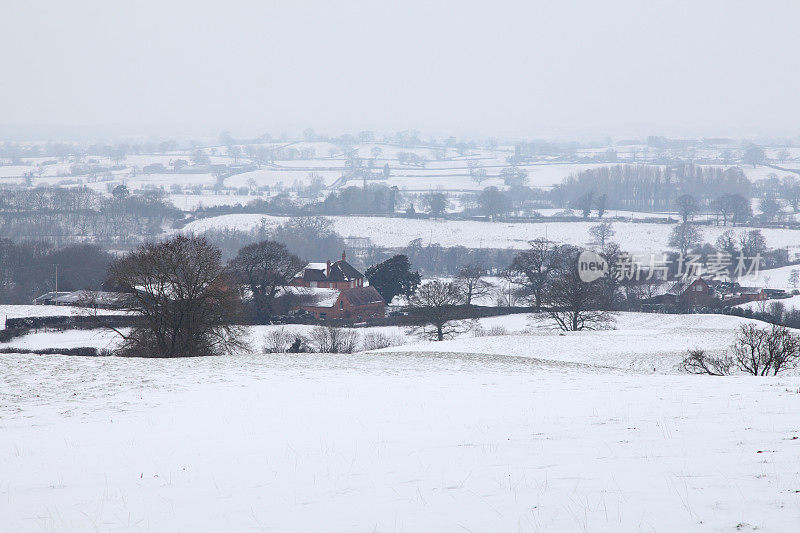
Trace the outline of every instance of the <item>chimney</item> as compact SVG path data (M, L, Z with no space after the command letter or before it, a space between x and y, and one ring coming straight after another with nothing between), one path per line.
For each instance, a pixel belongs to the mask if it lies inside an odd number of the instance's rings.
M346 259L346 254L344 250L343 249L342 256L342 261L345 261Z
M326 267L326 277L330 277L331 261L329 260L327 260Z

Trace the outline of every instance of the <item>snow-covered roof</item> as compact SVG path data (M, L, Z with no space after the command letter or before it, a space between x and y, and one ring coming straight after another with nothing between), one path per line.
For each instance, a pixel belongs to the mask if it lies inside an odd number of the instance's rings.
M340 260L330 264L330 270L328 270L328 263L310 263L298 274L295 277L304 279L308 281L343 281L347 282L361 279L365 276L344 260Z
M343 290L342 293L346 299L350 302L350 304L355 306L373 304L385 304L384 300L375 288L367 286L368 287L359 287Z
M64 292L60 291L58 292L52 291L41 295L37 297L32 301L36 302L52 300L58 297L63 296L70 294L70 292Z
M328 288L315 288L291 286L284 286L282 289L283 294L293 294L308 300L307 305L311 305L321 307L333 307L335 304L340 294L340 290Z
M698 277L687 277L679 280L670 288L665 293L677 296L681 295L691 286L698 280L704 283L707 283L702 278Z
M69 305L80 304L109 305L119 305L125 303L130 299L130 295L124 293L101 291L96 291L82 290L65 294L61 296L54 298L53 302L60 304L65 304Z
M763 291L761 287L740 287L739 292L741 294L759 294Z

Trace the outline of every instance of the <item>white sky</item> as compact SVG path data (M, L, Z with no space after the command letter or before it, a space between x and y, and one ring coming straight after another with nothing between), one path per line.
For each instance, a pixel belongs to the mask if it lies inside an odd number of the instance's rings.
M800 2L689 1L685 2L623 1L540 2L528 1L330 1L150 2L22 1L0 0L0 124L185 124L243 132L298 132L307 126L330 134L369 128L384 132L410 128L433 134L548 136L571 135L797 135L800 131L800 30Z

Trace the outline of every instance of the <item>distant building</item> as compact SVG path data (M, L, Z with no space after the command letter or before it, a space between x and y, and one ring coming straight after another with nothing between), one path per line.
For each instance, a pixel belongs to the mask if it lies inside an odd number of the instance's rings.
M32 301L33 304L40 305L55 305L54 300L59 297L68 295L70 292L60 292L51 291L37 297Z
M356 269L346 261L346 253L343 251L341 260L333 263L329 260L325 263L309 263L298 276L295 277L291 284L297 286L315 288L321 288L346 289L360 287L364 286L364 276Z
M372 287L364 285L364 275L346 261L346 253L342 252L342 259L333 263L329 260L324 263L310 263L294 279L291 284L295 291L299 290L305 296L310 297L310 301L304 302L295 307L301 309L321 320L330 319L344 319L360 321L375 318L384 318L386 303L378 292Z
M38 297L33 300L33 304L48 305L54 305L101 308L110 309L123 309L129 307L131 303L131 295L126 293L99 291L82 290L71 292L49 292Z
M765 289L758 287L740 287L739 290L738 296L740 303L744 303L754 301L761 301L766 300L769 298L767 293Z
M316 289L319 298L315 301L297 307L309 313L319 320L340 319L362 321L369 319L384 318L386 303L378 292L373 287L368 286L342 290L334 289Z
M709 304L713 298L712 290L707 281L699 277L688 277L678 281L664 294L658 297L658 303L688 309Z

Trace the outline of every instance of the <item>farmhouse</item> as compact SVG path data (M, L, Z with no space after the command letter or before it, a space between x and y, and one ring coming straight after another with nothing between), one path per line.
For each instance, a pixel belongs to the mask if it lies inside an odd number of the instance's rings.
M366 286L343 290L331 289L311 289L312 295L317 296L317 300L297 307L304 310L320 320L342 319L359 321L385 317L385 302L379 293L372 287Z
M311 263L291 282L294 288L305 288L305 292L313 297L312 301L299 304L296 308L312 314L316 319L349 319L359 321L368 319L385 317L385 309L386 303L378 292L372 287L364 285L364 275L346 261L346 253L342 252L342 259L333 263L329 260L325 263Z
M341 260L333 263L329 260L325 263L309 263L302 272L295 277L291 284L295 286L315 288L329 288L342 290L364 286L364 275L346 261L346 254L343 250Z
M712 290L707 281L700 277L688 277L678 281L664 294L658 297L656 303L685 308L691 308L708 304L713 299Z
M761 301L768 299L767 293L764 288L756 287L740 287L738 296L742 302Z

